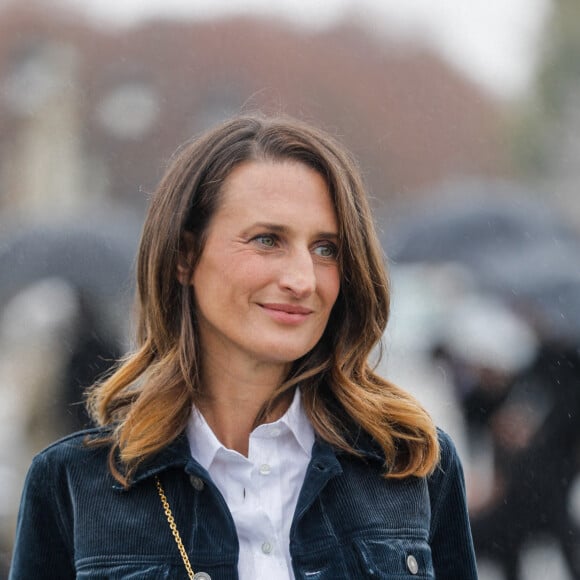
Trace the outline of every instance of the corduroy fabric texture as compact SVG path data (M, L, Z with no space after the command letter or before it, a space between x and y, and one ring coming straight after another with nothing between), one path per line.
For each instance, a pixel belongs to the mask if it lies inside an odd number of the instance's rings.
M107 449L84 446L85 436L99 433L85 431L68 437L48 447L35 458L28 474L21 503L10 580L50 579L181 579L187 576L157 494L153 476L159 474L194 571L207 572L213 580L237 580L238 541L229 509L206 471L191 456L184 434L138 472L130 489L124 491L107 472ZM296 579L323 580L377 578L459 580L477 579L477 573L467 512L462 469L452 441L440 431L441 462L435 473L428 479L387 480L381 476L382 462L372 445L362 459L336 452L324 442L316 441L292 524L290 549Z

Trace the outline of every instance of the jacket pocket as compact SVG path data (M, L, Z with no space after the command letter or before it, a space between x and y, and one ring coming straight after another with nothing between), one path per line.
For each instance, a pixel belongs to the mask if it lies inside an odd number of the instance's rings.
M430 547L426 541L417 539L368 539L356 538L354 542L354 547L364 574L362 578L390 579L397 578L403 579L434 580L435 576L433 567Z
M172 574L172 566L168 564L128 557L125 559L100 557L98 558L90 558L77 563L77 580L162 580L179 578L175 571Z

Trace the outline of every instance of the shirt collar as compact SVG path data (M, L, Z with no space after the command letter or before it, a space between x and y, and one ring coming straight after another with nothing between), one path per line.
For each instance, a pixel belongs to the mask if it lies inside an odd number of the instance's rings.
M278 421L287 426L299 444L308 456L312 454L312 449L315 439L315 435L314 430L304 410L302 402L300 390L296 388L292 403L286 412Z
M315 439L314 430L304 411L301 398L300 390L296 388L291 405L281 418L274 422L260 425L252 432L251 437L275 437L281 435L285 430L290 432L307 455L310 456ZM186 431L192 456L207 470L214 460L216 455L220 450L225 448L215 435L200 412L194 408L189 420Z
M203 468L208 469L218 452L223 446L217 438L198 409L194 407L187 425L186 432L192 457L196 459Z

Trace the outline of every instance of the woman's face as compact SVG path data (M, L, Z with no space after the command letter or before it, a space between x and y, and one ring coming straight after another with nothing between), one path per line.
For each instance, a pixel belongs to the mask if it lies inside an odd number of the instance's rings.
M195 295L201 343L204 357L217 358L230 367L237 363L286 365L310 351L321 338L339 292L340 278L337 252L338 242L338 224L332 201L325 181L320 174L302 163L290 162L247 162L235 168L224 183L221 202L209 225L204 249L191 280Z

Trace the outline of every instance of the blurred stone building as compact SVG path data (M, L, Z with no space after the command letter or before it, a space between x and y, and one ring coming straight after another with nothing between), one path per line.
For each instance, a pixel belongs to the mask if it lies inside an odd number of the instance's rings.
M202 22L188 21L157 21L131 28L105 29L41 2L13 3L0 12L0 216L20 219L33 216L47 220L110 201L127 204L141 210L162 172L162 165L178 144L230 113L258 108L290 113L320 124L343 139L357 154L376 200L385 201L404 198L452 176L496 176L510 173L501 107L434 55L412 45L380 40L349 24L316 35L277 22L241 19Z

